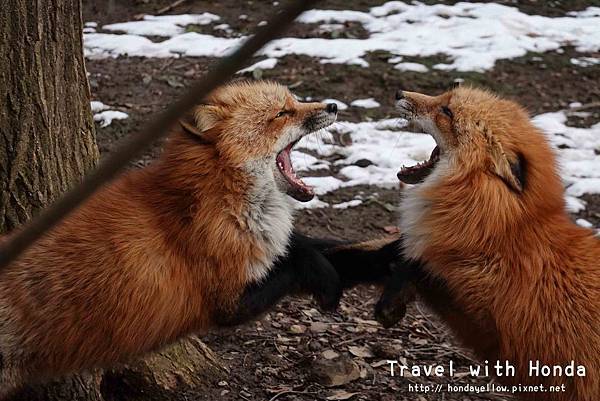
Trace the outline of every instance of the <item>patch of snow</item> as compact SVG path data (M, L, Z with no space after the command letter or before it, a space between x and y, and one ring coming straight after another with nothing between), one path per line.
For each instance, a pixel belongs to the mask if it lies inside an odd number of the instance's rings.
M329 207L329 204L320 200L316 195L311 201L307 202L302 202L294 200L293 201L293 202L295 209L299 210L304 209L311 209Z
M251 72L258 68L263 70L267 69L271 69L275 67L278 63L278 59L273 58L270 58L263 60L256 63L250 66L239 71L238 73L242 73Z
M430 136L426 135L398 131L399 119L392 119L372 122L363 122L359 123L343 122L335 123L325 131L329 134L306 136L298 145L298 149L307 149L317 154L317 160L321 157L328 157L334 154L342 157L333 163L340 168L339 177L304 177L303 179L307 184L315 187L315 192L320 195L345 187L365 184L393 188L399 185L396 175L397 171L402 164L414 164L427 158L436 144ZM348 134L352 140L352 146L343 146L334 144L332 138L332 132ZM363 168L355 165L357 160L368 159L373 164Z
M90 102L91 110L94 114L95 113L105 110L107 110L109 107L103 103L99 101L92 101Z
M110 24L102 26L102 30L123 32L132 35L171 37L185 33L185 27L189 25L207 25L219 20L219 16L209 13L203 13L201 14L193 14L171 15L157 16L145 15L141 21L136 21Z
M533 122L548 135L550 142L556 149L562 177L565 183L567 196L579 197L585 194L600 194L600 155L596 154L600 147L600 122L588 128L571 127L566 125L567 115L565 111L540 114L533 118ZM579 207L579 205L572 204L572 206Z
M315 9L313 10L309 10L303 13L298 17L297 22L304 23L334 23L357 22L361 23L365 25L376 23L378 19L368 13L350 10L319 10Z
M585 18L594 17L600 17L600 7L594 7L592 6L582 11L572 11L568 13L569 16Z
M585 228L592 228L594 227L592 223L584 219L580 218L575 221L577 225L578 225Z
M586 209L586 204L584 201L573 196L566 195L565 199L566 201L566 210L572 213L577 213L582 211Z
M351 207L355 207L361 204L362 204L362 200L358 199L353 199L355 200L352 200L333 205L332 207L336 209L346 209Z
M98 113L93 116L94 121L99 122L101 127L106 127L111 124L113 120L120 120L129 118L128 114L120 111L112 110L105 110L107 111L102 111Z
M375 108L380 107L380 103L378 102L373 98L367 98L363 99L359 99L355 100L350 103L350 106L356 107L367 108Z
M339 179L332 176L321 176L317 177L303 177L302 180L308 185L314 188L315 194L319 195L323 195L327 193L331 192L343 186L343 182Z
M230 26L231 25L225 24L221 24L213 26L213 30L219 30L223 31L227 33L232 33L233 31Z
M582 67L587 67L595 65L600 64L600 58L588 57L583 57L579 58L571 58L570 60L571 64Z
M330 162L326 160L322 160L315 157L307 153L300 151L293 150L291 154L291 161L294 168L297 172L304 171L327 170L330 168Z
M394 68L401 71L408 71L419 72L424 73L428 71L428 68L424 65L419 63L409 62L402 62L395 65Z
M132 35L122 35L95 33L85 35L84 50L85 56L89 58L99 58L125 56L132 56L161 58L187 56L194 57L221 57L226 55L241 43L242 38L224 38L201 34L194 32L188 32L159 43L154 42L142 36Z

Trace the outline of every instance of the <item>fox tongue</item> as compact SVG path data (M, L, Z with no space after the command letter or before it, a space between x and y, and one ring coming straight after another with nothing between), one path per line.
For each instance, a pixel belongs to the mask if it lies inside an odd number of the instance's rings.
M291 162L291 151L296 142L289 144L289 145L277 155L276 160L278 168L290 185L290 189L288 190L288 194L297 200L304 202L310 201L314 196L313 189L307 185L296 175Z

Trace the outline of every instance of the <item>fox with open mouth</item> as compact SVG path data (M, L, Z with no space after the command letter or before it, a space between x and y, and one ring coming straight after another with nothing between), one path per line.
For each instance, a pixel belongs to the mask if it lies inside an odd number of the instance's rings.
M201 333L212 326L238 324L259 315L289 291L312 293L326 309L335 307L341 295L339 277L328 261L301 236L293 232L293 205L287 195L306 203L315 194L295 173L290 156L293 146L303 137L328 126L336 120L337 107L333 104L299 102L282 84L261 81L232 83L216 90L173 129L159 159L144 168L130 171L102 189L5 269L0 276L0 400L25 382L40 381L89 368L110 366L164 346L189 333Z
M389 263L389 249L395 249L398 268L390 267L393 272L376 307L376 318L386 326L391 326L404 316L407 304L418 294L481 360L509 362L517 369L515 375L498 377L505 385L544 385L547 391L520 393L522 399L553 401L592 401L600 399L600 240L592 230L577 226L566 213L563 184L558 173L556 157L545 135L533 125L526 111L516 103L484 90L460 86L435 97L413 92L399 92L396 97L399 114L418 130L433 137L437 143L428 160L413 166L400 168L398 179L410 185L403 193L400 208L400 239L371 250L371 264ZM585 376L530 376L530 363L563 368L572 363L585 367ZM344 263L351 265L352 261L344 260L339 267L334 255L330 256L340 274L344 273ZM369 262L369 253L364 253L363 262ZM559 391L549 391L549 386L558 386Z

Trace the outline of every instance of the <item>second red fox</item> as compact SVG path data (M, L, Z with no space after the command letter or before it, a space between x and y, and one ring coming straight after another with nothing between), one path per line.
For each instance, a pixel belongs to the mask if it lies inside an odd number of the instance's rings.
M579 227L572 222L565 209L563 185L558 174L555 155L543 133L533 126L527 113L517 104L486 91L465 87L460 87L438 96L399 91L397 103L400 115L434 138L437 145L429 160L416 166L401 168L398 179L415 185L404 193L400 207L401 240L390 243L385 247L398 246L398 253L415 261L408 270L406 263L396 269L377 307L378 319L388 325L395 323L405 312L406 303L412 299L414 288L423 299L483 361L508 361L515 366L515 375L498 377L503 384L516 385L564 386L565 391L518 393L521 399L545 401L597 401L600 396L600 241L592 230ZM536 374L536 362L543 370L562 374ZM571 364L577 368L574 374L563 374Z

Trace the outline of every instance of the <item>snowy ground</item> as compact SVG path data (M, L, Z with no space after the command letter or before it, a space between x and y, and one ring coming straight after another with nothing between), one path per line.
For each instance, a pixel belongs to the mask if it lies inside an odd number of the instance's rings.
M564 45L574 46L577 51L594 52L600 50L600 7L592 7L560 17L552 18L526 14L515 8L496 4L461 3L451 6L391 1L366 12L347 10L310 10L298 18L301 23L320 24L323 31L332 30L349 21L360 23L368 33L368 37L361 39L285 38L270 43L261 53L267 58L244 69L241 73L275 68L280 58L291 54L304 55L319 59L321 63L344 63L370 68L364 57L369 51L384 50L394 55L388 61L400 70L426 73L430 69L423 64L403 61L406 56L446 55L448 62L432 65L433 70L481 71L493 68L497 60L522 56L528 52L561 52ZM394 119L356 123L339 122L320 136L307 139L298 147L310 150L310 154L295 151L294 160L298 170L305 172L307 183L315 186L318 196L344 187L366 184L394 188L398 183L395 173L402 164L410 165L427 158L433 146L433 140L425 136L400 131L402 121ZM155 16L147 15L142 20L104 25L100 28L94 23L86 23L85 44L86 56L91 59L124 56L138 56L154 58L197 56L220 57L234 49L245 37L235 34L215 13ZM567 192L567 202L570 210L576 212L585 208L585 203L577 198L587 193L600 193L600 123L588 128L576 128L565 125L568 109L535 116L534 122L546 132L558 151ZM96 101L94 119L107 126L115 119L127 118L127 114L111 109ZM339 171L335 176L319 174L311 178L311 171L329 169L332 163L326 159L335 154L342 156L334 162ZM379 106L377 99L365 98L351 101L351 107L374 108ZM352 140L352 146L335 145L331 133L348 134ZM571 58L571 63L581 66L598 64L596 57ZM211 26L215 35L188 32L188 26ZM316 199L305 207L325 207L327 203ZM336 102L342 111L349 106L334 99L321 99ZM360 167L355 164L360 160L367 160L369 165ZM350 207L360 204L359 200L339 206Z
M398 186L397 174L400 165L413 165L420 161L428 159L435 144L430 136L402 131L403 120L395 119L373 122L354 123L342 122L336 123L322 135L307 137L298 145L299 151L294 153L293 163L299 171L306 171L304 181L315 187L316 195L323 195L343 187L358 185L373 185L391 188ZM566 187L566 201L570 211L576 213L585 208L585 202L577 198L587 193L600 194L600 122L589 128L578 128L565 125L570 110L540 114L533 118L533 122L548 135L550 142L555 146L563 179ZM330 168L330 164L327 160L304 153L302 149L326 158L334 154L343 156L334 163L339 167L338 178L330 176L311 177L311 171ZM349 135L352 141L352 146L335 145L331 133L344 133ZM322 207L329 205L316 199L309 206ZM359 160L367 160L373 163L365 167L356 166Z
M515 8L497 4L459 3L453 6L442 5L408 4L398 1L391 1L365 12L346 10L310 10L299 17L300 23L322 23L324 30L335 28L339 24L351 21L361 23L369 33L368 39L282 38L272 42L260 53L271 58L279 58L293 53L320 58L322 63L358 64L366 68L370 65L363 57L370 51L384 50L398 56L390 60L400 68L427 72L427 67L413 63L402 63L402 56L428 56L446 54L451 62L436 64L433 68L447 70L480 71L492 68L497 60L523 56L529 51L535 52L558 51L565 45L575 46L579 51L597 51L600 47L600 7L592 7L580 12L572 12L569 16L553 18L525 14ZM96 33L90 25L85 40L86 55L93 58L114 57L121 55L150 57L223 56L239 45L244 37L224 37L185 31L187 25L206 25L219 21L219 16L207 13L197 15L159 16L146 16L143 20L105 25L101 30L115 33ZM153 41L147 37L167 38L159 42ZM575 59L574 63L587 61ZM224 29L221 23L218 30Z

